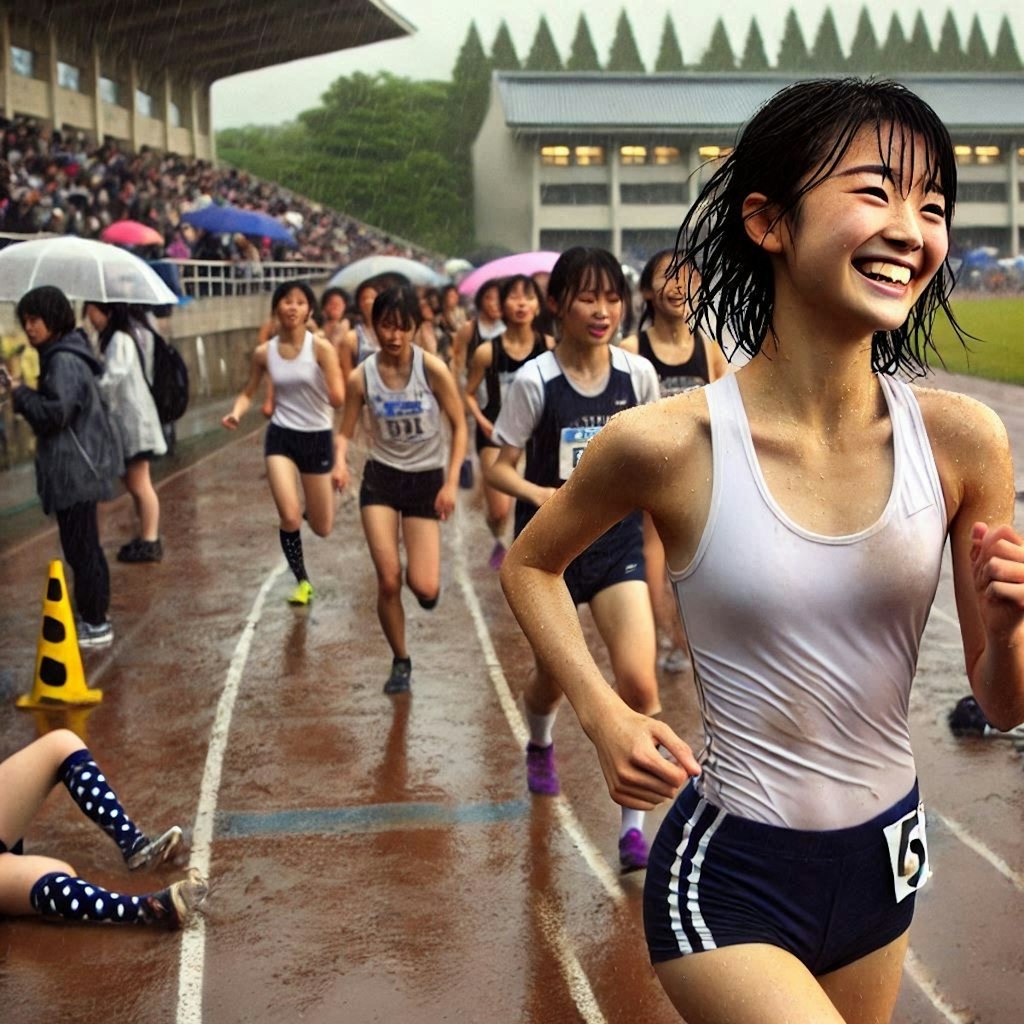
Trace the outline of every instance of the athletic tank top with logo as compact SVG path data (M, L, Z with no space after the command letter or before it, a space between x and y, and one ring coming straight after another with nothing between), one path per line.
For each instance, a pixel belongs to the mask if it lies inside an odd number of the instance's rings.
M509 355L503 344L504 335L492 339L492 360L483 377L487 399L482 411L485 417L493 423L501 409L503 399L517 372L525 363L548 351L544 336L535 330L533 346L529 353L522 359L516 359Z
M401 389L393 390L386 387L381 379L378 367L379 353L372 354L362 365L365 385L365 404L370 413L371 443L369 459L397 469L412 472L444 468L447 455L441 421L441 409L427 379L422 349L414 345L412 349L412 364L408 381Z
M712 498L708 519L693 560L681 571L669 571L689 641L705 737L697 792L728 812L764 823L814 831L862 824L893 805L912 788L916 775L907 719L911 684L916 670L920 641L937 587L947 525L940 481L916 397L908 384L878 375L892 425L894 468L890 497L879 519L858 534L822 537L793 522L772 497L761 472L735 375L729 375L705 388L710 415L713 456Z
M640 332L638 336L638 353L652 362L659 379L661 397L667 397L700 387L709 382L709 369L706 349L703 337L699 333L694 335L694 347L690 358L680 365L666 364L656 357L647 330Z
M280 356L277 335L269 340L267 354L268 371L274 387L274 409L271 422L281 427L304 432L333 430L333 411L323 373L317 362L313 334L307 331L300 349L295 358L287 359Z

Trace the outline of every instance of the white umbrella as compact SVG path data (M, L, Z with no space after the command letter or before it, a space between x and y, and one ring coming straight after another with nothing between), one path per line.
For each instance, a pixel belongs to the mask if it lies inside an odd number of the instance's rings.
M162 306L176 304L178 298L151 267L138 257L115 245L68 236L60 236L12 244L0 251L0 300L16 301L29 290L42 285L59 287L69 299Z
M426 265L410 259L388 255L376 255L354 261L341 269L328 281L328 287L338 287L351 291L357 288L359 284L368 279L385 273L402 274L413 286L439 287L447 283L449 279Z

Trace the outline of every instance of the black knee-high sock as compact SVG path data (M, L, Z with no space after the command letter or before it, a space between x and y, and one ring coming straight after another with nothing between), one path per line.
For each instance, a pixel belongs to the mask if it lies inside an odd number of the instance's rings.
M280 543L290 568L298 581L308 579L304 563L302 544L300 531L287 532L279 529Z
M125 812L112 788L87 749L81 749L68 756L58 770L58 775L68 790L72 798L86 816L99 825L116 843L126 859L147 841L145 834L139 829Z
M42 876L34 885L30 894L31 906L43 916L79 921L122 923L128 924L158 922L167 916L167 909L161 914L161 907L168 897L165 893L142 896L132 896L115 893L77 877L55 872Z

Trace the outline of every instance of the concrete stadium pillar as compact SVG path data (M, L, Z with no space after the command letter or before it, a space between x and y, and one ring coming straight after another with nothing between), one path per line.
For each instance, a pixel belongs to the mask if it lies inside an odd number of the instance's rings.
M531 238L531 250L540 251L540 228L539 224L541 213L539 176L540 158L540 148L538 140L534 139L530 143L532 147L531 172L531 222L530 226Z
M189 85L190 117L190 123L192 143L192 155L193 159L199 159L200 155L199 136L199 118L198 87L193 80Z
M1022 222L1022 206L1020 190L1021 186L1021 159L1020 152L1022 140L1015 138L1008 141L1009 152L1008 167L1010 239L1009 256L1016 257L1021 254L1021 243L1020 239Z
M138 67L136 57L130 57L129 62L129 100L128 107L130 118L130 146L132 151L139 152L139 123L138 100L139 82Z
M14 116L12 95L13 85L13 71L11 61L11 43L10 16L8 11L5 9L0 12L0 44L3 48L2 59L2 76L0 76L0 89L2 93L0 97L0 110L5 118L10 119Z
M172 141L172 125L171 120L172 96L172 78L169 70L165 68L163 76L163 101L164 145L164 152L171 152L173 148Z
M56 30L51 26L48 32L48 110L52 130L60 130L62 126L62 118L59 89L58 65L59 61L58 40ZM6 56L9 60L9 52Z
M103 75L103 69L100 48L95 42L92 47L91 57L95 135L95 142L97 146L102 145L105 135L105 120L103 106L103 100L101 92L101 79Z
M620 148L616 139L608 139L605 144L608 155L609 181L609 206L611 237L611 250L620 261L622 257L622 244L620 178Z

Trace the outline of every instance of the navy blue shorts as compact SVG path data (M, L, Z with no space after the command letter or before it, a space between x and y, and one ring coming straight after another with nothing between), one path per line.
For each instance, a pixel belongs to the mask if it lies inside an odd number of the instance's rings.
M570 563L564 573L564 579L575 605L587 604L599 592L619 583L632 580L646 581L643 545L642 522L639 516L631 515L608 531Z
M333 470L335 452L333 431L329 429L320 431L301 431L283 427L273 423L269 423L265 437L264 456L283 456L291 460L296 466L300 474L329 474Z
M896 830L903 836L902 857L909 850L920 869L903 881L912 891L898 903L890 849L883 828L912 814L919 806L917 784L902 800L872 820L856 827L824 831L800 831L754 822L728 814L700 797L691 782L680 794L665 819L652 846L644 890L644 925L651 962L658 963L693 953L744 943L767 943L792 953L817 977L841 968L888 944L908 930L913 916L916 887L927 879L927 852L914 818Z
M438 520L439 516L435 509L436 498L445 481L444 470L440 468L431 470L408 472L371 460L365 464L359 500L361 508L371 505L383 505L393 508L404 517L422 518Z

